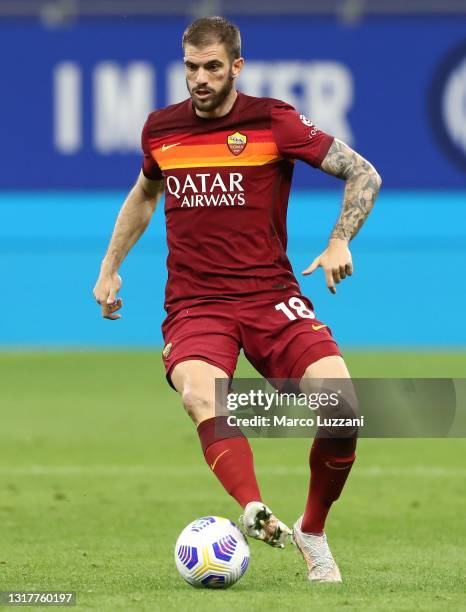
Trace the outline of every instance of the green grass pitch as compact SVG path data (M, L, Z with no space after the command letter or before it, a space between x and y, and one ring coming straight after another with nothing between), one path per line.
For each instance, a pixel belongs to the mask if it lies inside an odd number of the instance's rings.
M225 493L205 465L194 428L180 406L177 395L166 385L159 353L0 353L0 590L76 590L78 609L105 611L204 610L332 610L359 611L465 610L466 474L465 439L361 440L357 462L341 500L335 505L328 522L328 537L344 578L343 585L311 585L306 581L304 562L292 546L282 552L251 540L251 565L242 580L228 591L195 590L181 580L174 567L173 548L177 535L189 521L206 514L220 514L236 520L240 509ZM265 500L283 520L291 524L302 511L307 490L308 440L253 440L256 465ZM347 361L354 376L465 377L466 361L465 353L347 353ZM240 362L239 374L252 374L245 360Z

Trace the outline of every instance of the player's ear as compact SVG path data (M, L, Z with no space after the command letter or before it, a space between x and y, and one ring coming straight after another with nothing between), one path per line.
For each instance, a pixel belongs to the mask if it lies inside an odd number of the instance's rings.
M240 57L240 58L235 59L232 64L232 77L236 79L239 75L245 63L244 58Z

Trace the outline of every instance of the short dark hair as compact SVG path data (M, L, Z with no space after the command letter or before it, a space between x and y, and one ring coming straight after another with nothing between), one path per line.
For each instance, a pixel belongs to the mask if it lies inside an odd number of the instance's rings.
M208 17L199 18L186 28L182 38L183 50L187 44L197 47L203 47L217 42L224 45L228 55L232 61L241 56L241 38L239 28L235 25L224 18L218 16Z

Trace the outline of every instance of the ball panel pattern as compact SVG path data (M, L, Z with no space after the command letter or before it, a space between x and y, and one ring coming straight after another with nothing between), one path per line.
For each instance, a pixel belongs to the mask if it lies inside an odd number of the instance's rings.
M198 562L198 556L197 549L194 547L185 545L181 545L178 550L178 557L183 565L185 565L188 570L192 569Z
M237 541L233 536L229 535L221 539L217 542L214 542L212 545L215 557L218 559L226 561L230 561L234 554L235 550L237 546Z
M211 524L215 523L215 517L211 516L207 516L209 517L202 517L195 521L191 524L191 531L196 532L200 532Z

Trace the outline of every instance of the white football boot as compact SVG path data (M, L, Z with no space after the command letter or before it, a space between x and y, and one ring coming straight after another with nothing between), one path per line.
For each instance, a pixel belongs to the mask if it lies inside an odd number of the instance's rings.
M293 534L293 539L298 548L301 552L308 566L308 579L312 582L342 582L341 574L329 548L325 533L322 535L316 535L305 533L301 531L302 516L294 523Z
M270 509L263 502L249 502L245 508L243 514L240 516L239 521L248 536L261 540L274 547L280 548L284 548L285 544L292 536L292 531L283 523L276 518Z

